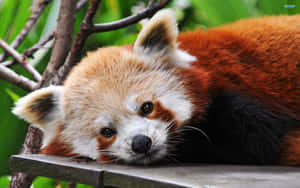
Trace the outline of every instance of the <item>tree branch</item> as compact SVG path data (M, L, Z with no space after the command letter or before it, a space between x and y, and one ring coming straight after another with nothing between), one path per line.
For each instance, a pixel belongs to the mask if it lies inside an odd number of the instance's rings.
M33 54L37 51L44 47L47 43L53 39L55 34L55 30L53 31L49 34L42 38L39 42L34 45L29 49L24 52L24 54L26 57L33 58Z
M36 87L37 85L38 84L28 79L27 78L20 75L19 75L13 71L6 67L2 65L0 65L0 78L4 80L6 80L11 83L23 89L29 91L33 91Z
M25 26L19 34L15 39L10 46L15 49L19 46L28 34L33 27L43 11L45 7L49 4L51 0L40 0L37 7L34 9L32 14L29 18ZM7 53L3 53L0 58L0 62L5 60L6 59L8 54Z
M12 65L13 65L14 61L15 60L7 60L9 61L2 62L1 65L8 67Z
M67 75L70 71L72 67L80 61L80 55L85 42L87 38L91 33L91 29L93 26L93 19L96 13L98 7L101 2L101 0L93 0L89 7L87 12L81 24L74 43L73 44L70 52L65 63L59 70L56 76L53 81L62 84Z
M0 41L0 47L4 49L5 52L9 54L18 62L32 75L35 80L40 81L41 79L41 75L36 71L34 67L27 63L26 62L26 58L18 53L15 49L10 46L4 41L1 38Z
M94 25L91 32L93 33L114 30L122 28L135 23L145 18L150 17L156 12L160 9L167 5L170 1L171 0L163 0L159 2L159 3L153 0L151 0L150 2L149 0L149 5L143 10L136 14L117 21L112 22L108 23L100 24L94 24Z
M72 44L72 37L74 28L76 8L76 4L77 0L63 0L65 1L61 1L59 16L57 24L60 27L57 27L55 37L56 37L50 60L46 69L44 72L42 81L39 84L39 86L45 86L49 85L55 71L63 64Z

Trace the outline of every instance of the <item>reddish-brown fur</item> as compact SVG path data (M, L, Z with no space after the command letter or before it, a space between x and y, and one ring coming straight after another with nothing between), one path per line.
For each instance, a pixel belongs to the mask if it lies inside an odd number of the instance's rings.
M291 131L286 137L284 140L284 141L281 146L282 148L282 152L280 161L282 164L291 165L299 165L300 163L300 130L294 130L296 131Z
M149 115L148 114L147 118L152 119L157 119L167 122L171 122L169 121L174 120L174 115L171 110L164 108L162 104L158 101L157 100L154 104L154 108L153 112Z
M56 137L56 138L52 140L50 144L45 147L40 153L45 154L56 155L60 156L64 156L69 157L76 156L76 154L72 153L72 150L70 146L65 143L60 141L59 137Z
M247 95L253 96L266 105L270 106L274 110L287 113L288 115L300 120L300 81L299 77L300 73L300 16L288 17L283 16L278 18L271 17L255 20L245 20L237 22L231 25L205 31L198 30L193 32L186 32L181 34L178 39L181 48L187 51L191 54L197 57L198 61L193 63L193 68L203 68L213 74L209 80L212 87L209 89L211 94L216 94L222 91L236 89ZM286 18L288 18L290 24L281 24L283 21L287 22ZM278 20L276 23L274 19Z
M252 97L272 110L291 117L300 120L300 21L300 16L281 16L279 17L268 17L257 19L244 20L225 26L205 31L200 30L182 33L178 39L181 48L196 56L198 60L193 63L192 69L207 71L209 78L205 79L207 83L209 95L213 96L223 92L235 90L244 95ZM300 164L300 132L292 133L293 136L287 136L285 142L287 147L283 148L284 158L281 163L288 164ZM201 92L199 85L192 82L187 82L193 84L191 87L195 91ZM196 80L201 78L203 74L194 74ZM187 74L183 72L183 75Z
M103 162L112 162L115 157L104 151L103 150L107 149L114 141L116 138L116 136L113 136L109 138L106 138L102 136L98 136L97 138L98 144L98 150L101 151L102 155L101 153L100 158L99 160Z
M60 126L57 131L56 137L44 148L42 150L40 153L45 154L56 155L70 157L76 156L76 154L72 153L72 149L71 146L60 140L60 133L62 130L62 126Z
M183 68L179 70L177 74L182 78L184 86L187 89L188 93L187 93L191 98L191 102L194 104L193 115L192 119L198 122L200 121L205 113L207 107L210 102L209 95L208 96L209 92L208 90L210 85L209 77L209 73L203 69L202 68L190 69L188 70L184 68Z

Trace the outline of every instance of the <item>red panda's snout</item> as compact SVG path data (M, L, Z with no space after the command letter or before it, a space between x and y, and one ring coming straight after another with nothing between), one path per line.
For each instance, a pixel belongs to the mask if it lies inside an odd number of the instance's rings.
M119 130L120 134L117 137L115 141L108 150L117 158L121 161L126 163L143 164L148 164L165 157L168 152L167 144L168 132L168 126L170 123L166 122L162 122L159 120L151 120L136 116L132 118L125 121L127 123L120 126Z

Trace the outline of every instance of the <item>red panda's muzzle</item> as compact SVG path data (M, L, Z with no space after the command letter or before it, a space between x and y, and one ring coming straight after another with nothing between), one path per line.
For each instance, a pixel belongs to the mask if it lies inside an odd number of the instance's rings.
M147 154L150 150L152 145L152 141L150 137L140 134L135 136L134 136L132 141L132 145L131 146L133 151L138 154Z

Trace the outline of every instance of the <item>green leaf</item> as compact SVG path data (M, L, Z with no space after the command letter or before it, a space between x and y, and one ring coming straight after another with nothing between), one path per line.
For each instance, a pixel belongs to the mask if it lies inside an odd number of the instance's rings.
M15 38L19 33L22 30L31 14L30 5L31 5L31 1L22 1L22 3L18 3L18 6L16 12L14 12L13 18L15 18L11 21L13 21L12 26L10 29L10 31L8 41L9 42L13 41Z
M1 116L0 121L0 176L9 173L9 167L8 163L10 155L18 153L24 141L24 138L26 134L27 128L27 124L23 121L19 119L11 113L11 109L14 104L10 97L5 91L6 88L9 89L18 95L22 96L26 93L22 90L0 79L0 88L2 89L0 93L0 112Z
M92 186L82 184L78 184L77 183L76 188L95 188Z
M59 182L61 187L59 188L67 188L69 183L65 181L61 181Z
M203 16L207 19L209 24L213 26L219 25L237 20L241 18L246 18L254 15L254 13L249 5L246 1L236 0L228 0L224 1L216 0L191 0L191 2L192 6L196 8L197 11L202 11Z
M56 188L56 180L50 178L42 177L38 177L34 180L33 184L33 188Z
M288 13L288 9L284 8L284 5L289 3L286 1L288 0L281 0L277 1L271 0L261 0L257 2L258 4L258 6L262 13L266 15L266 14L271 15L275 15L286 14Z
M10 180L10 176L4 176L0 177L0 187L3 188L8 188L9 186Z
M21 97L10 89L8 88L5 89L5 90L7 94L11 97L11 99L15 102Z
M9 33L9 31L8 33L11 24L14 19L14 15L16 11L18 3L17 1L9 0L5 0L5 1L1 3L0 12L1 27L0 28L0 38L2 38L5 40L6 40ZM0 54L2 51L2 49L0 49Z

